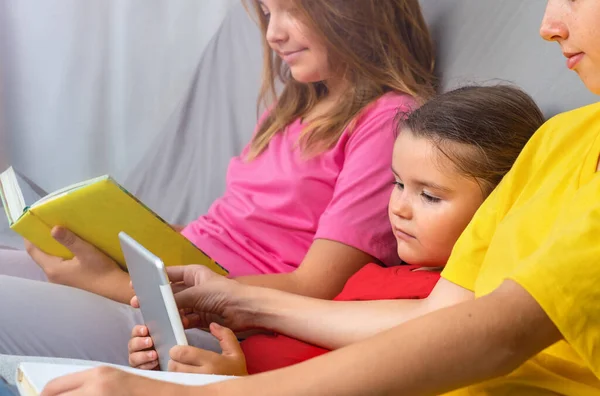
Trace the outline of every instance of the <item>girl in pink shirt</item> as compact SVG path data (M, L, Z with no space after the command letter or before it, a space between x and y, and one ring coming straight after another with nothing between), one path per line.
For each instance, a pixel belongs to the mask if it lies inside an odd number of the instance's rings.
M329 300L340 292L349 277L370 261L392 266L399 262L394 250L394 237L388 226L386 204L394 181L389 171L394 140L394 120L398 111L408 112L433 93L433 51L431 39L417 0L350 0L325 2L300 0L257 0L248 2L257 12L264 39L265 58L261 102L270 110L261 117L252 140L239 156L232 160L228 171L226 193L215 202L207 213L183 229L182 233L201 249L225 267L241 282ZM26 338L12 340L13 328L3 328L7 341L0 336L0 353L65 356L127 363L127 354L120 347L126 344L133 323L141 322L138 312L111 305L108 299L128 303L133 295L127 274L105 255L67 230L55 228L52 235L74 253L75 259L65 260L49 256L29 243L28 252L51 282L75 287L108 298L90 297L78 290L23 279L0 277L0 301L19 300L18 304L0 308L15 316L34 307L51 315L42 336L31 335L37 340L49 339L53 345L36 345ZM81 346L73 336L90 330L81 322L98 320L103 314L114 325L124 323L125 331L112 329L111 340L121 336L118 356L103 347ZM56 303L59 293L68 301L77 300L77 308ZM34 289L48 298L29 301ZM276 78L283 82L281 93L275 97ZM25 328L36 327L25 318L18 323ZM120 311L127 321L112 317ZM86 353L89 347L97 353Z

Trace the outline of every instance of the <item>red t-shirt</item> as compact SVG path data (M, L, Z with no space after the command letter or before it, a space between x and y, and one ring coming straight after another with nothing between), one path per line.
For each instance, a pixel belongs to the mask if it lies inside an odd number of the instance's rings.
M440 273L432 271L413 271L419 267L406 265L385 268L374 264L368 264L349 279L343 290L334 300L343 301L397 299L421 299L427 297L439 279ZM253 374L277 369L295 364L323 354L330 351L283 335L253 335L241 343L246 359L249 374Z

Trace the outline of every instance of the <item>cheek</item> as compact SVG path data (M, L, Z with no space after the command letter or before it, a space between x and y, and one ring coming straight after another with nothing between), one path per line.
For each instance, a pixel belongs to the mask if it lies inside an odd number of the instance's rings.
M595 94L600 94L600 48L593 53L587 53L585 58L582 61L578 68L575 69L580 78L587 88Z
M444 265L447 260L456 241L464 229L464 225L462 221L458 221L455 213L451 209L438 212L433 212L426 216L421 216L419 227L420 231L419 238L421 243L428 252L432 260L440 265Z
M314 83L326 80L331 77L327 63L311 52L309 50L305 55L303 60L291 66L290 68L293 78L302 83Z
M579 33L582 38L581 42L588 42L589 44L585 49L587 57L581 64L579 74L586 87L595 94L600 94L600 28L596 27L597 23L596 21L590 21L586 20L586 25L593 26L595 27L589 29L580 31ZM600 7L596 8L600 11Z
M319 81L325 80L331 78L331 71L329 66L329 62L327 50L325 47L319 44L310 44L306 46L310 49L308 50L305 65L306 70L311 72L317 77Z
M388 204L388 212L390 217L394 216L393 215L393 209L398 196L398 190L395 185L390 195L390 196Z
M325 48L318 47L312 47L308 53L308 62L307 66L311 69L317 74L318 74L321 80L326 80L324 79L330 78L330 72L327 53Z
M329 62L327 50L326 48L321 46L318 46L313 50L315 62L322 71L328 71L329 69Z
M469 223L477 209L481 203L477 200L472 203L448 207L445 211L439 213L436 219L430 222L436 225L430 228L430 233L428 234L430 241L438 246L443 247L444 252L449 255L456 242Z

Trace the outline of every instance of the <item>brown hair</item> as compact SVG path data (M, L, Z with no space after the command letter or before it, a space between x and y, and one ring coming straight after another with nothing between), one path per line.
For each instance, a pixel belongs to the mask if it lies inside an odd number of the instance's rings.
M327 49L331 68L342 71L344 78L349 82L345 100L329 114L313 120L302 133L299 143L304 151L312 154L332 147L347 127L352 127L352 123L366 106L384 94L391 91L408 94L423 102L434 94L434 51L432 41L417 0L290 0L297 7L302 21L321 38ZM291 77L290 70L270 48L266 40L268 21L256 0L244 0L254 3L263 35L264 59L263 82L259 98L259 106L272 107L270 113L261 124L251 144L249 159L255 158L267 147L271 138L296 119L305 115L328 93L324 82L305 84L297 82ZM276 77L285 84L282 93L277 98L275 91Z
M510 169L523 148L533 134L544 122L544 116L534 100L526 93L515 87L504 85L497 86L467 86L438 96L407 116L403 114L398 115L407 119L400 120L400 129L404 132L405 128L416 136L432 140L441 153L452 161L459 172L478 181L485 197L493 190ZM465 150L448 143L458 143L464 145Z

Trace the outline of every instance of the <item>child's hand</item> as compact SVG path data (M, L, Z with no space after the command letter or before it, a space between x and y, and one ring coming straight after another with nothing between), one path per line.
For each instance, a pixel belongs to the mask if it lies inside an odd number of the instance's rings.
M212 323L210 326L211 333L219 340L222 350L222 354L217 353L189 346L176 346L170 350L170 360L168 366L169 371L205 374L213 374L243 376L248 375L247 371L245 358L235 334L228 328Z
M27 240L25 242L26 251L48 277L49 282L78 288L124 303L131 299L132 293L127 287L129 276L108 256L94 246L85 241L69 230L63 227L56 226L51 231L51 236L75 255L72 259L65 259L47 254Z
M149 335L148 328L144 325L136 325L132 331L132 337L128 343L129 361L130 366L136 368L144 370L154 370L158 369L159 365L157 353L153 347L153 341Z

